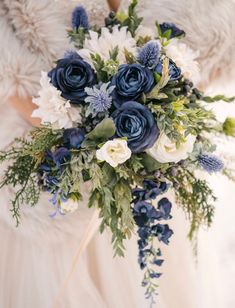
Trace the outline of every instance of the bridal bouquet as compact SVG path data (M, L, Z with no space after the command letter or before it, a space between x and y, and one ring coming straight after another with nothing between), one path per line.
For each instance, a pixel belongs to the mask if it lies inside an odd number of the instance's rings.
M38 96L32 100L38 106L32 116L41 119L42 126L32 130L27 138L16 138L13 147L0 154L0 161L10 160L10 163L1 182L1 186L10 185L18 189L12 203L12 213L18 224L20 217L20 206L25 203L32 205L37 204L41 191L48 191L51 195L50 201L54 209L51 216L62 215L76 211L82 198L83 183L88 181L90 186L88 207L98 207L101 219L100 232L107 228L111 229L114 255L124 256L124 240L130 238L133 233L137 231L139 252L138 258L140 266L144 271L143 285L146 289L146 296L152 298L156 290L155 278L160 276L159 268L163 262L161 251L155 241L167 244L173 232L167 222L171 217L172 202L164 195L169 188L174 190L177 203L183 208L191 222L189 237L193 239L200 225L210 226L214 212L213 201L215 197L207 182L195 176L195 170L200 169L210 173L219 171L226 172L222 161L212 153L215 149L215 145L211 143L211 134L220 133L234 135L234 119L227 119L224 124L217 121L213 112L206 108L206 104L218 100L230 101L222 96L206 97L194 85L199 79L199 71L195 53L179 40L185 35L184 31L169 23L156 24L154 29L145 28L135 9L137 1L133 1L129 7L128 13L111 13L105 20L105 28L90 27L85 9L79 6L75 9L72 16L72 28L68 32L75 49L67 51L63 58L58 60L53 68L48 72L41 72L41 87Z

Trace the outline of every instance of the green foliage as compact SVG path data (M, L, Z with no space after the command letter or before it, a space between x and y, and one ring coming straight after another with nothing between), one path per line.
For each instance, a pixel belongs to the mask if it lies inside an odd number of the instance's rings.
M2 179L0 183L0 189L4 186L9 185L16 189L16 193L13 200L11 201L12 205L12 209L11 209L13 217L16 221L17 226L20 220L20 207L24 204L29 204L33 206L37 203L39 199L40 189L38 185L38 179L35 173L35 162L29 154L24 156L19 156L14 160L12 164L8 166Z
M227 103L232 102L234 102L235 100L235 96L233 97L227 97L223 95L217 95L213 97L208 96L204 96L200 99L204 101L204 102L211 103L212 103L220 101L229 102Z
M125 48L124 50L125 60L126 58L126 63L131 64L136 62L136 60L134 54L130 52Z
M231 136L235 137L235 118L229 117L227 117L223 124L223 131L227 136Z
M106 118L100 122L91 132L86 135L86 139L93 141L97 144L101 143L108 140L111 136L112 137L115 133L116 128L114 122L111 118ZM85 144L84 142L83 146Z
M106 82L110 81L110 78L114 75L115 75L118 69L119 65L119 63L117 59L118 51L118 47L115 47L110 53L110 59L106 61L103 60L99 54L91 54L91 58L93 62L93 64L95 68L98 80L106 83Z
M185 168L178 169L178 173L176 177L169 179L174 183L177 202L182 208L185 212L189 219L191 224L190 230L188 235L191 240L195 240L196 236L198 230L201 225L205 225L209 227L211 225L214 213L214 208L213 204L216 199L212 191L208 185L206 181L196 178L190 171Z
M140 157L142 158L141 162L142 164L145 168L148 173L155 172L153 171L160 170L165 171L169 168L169 164L165 163L164 164L160 163L153 158L149 155L145 153L143 154L141 154Z
M145 44L151 40L152 40L151 36L147 36L147 35L143 37L141 36L138 37L137 46L140 47L144 46Z
M115 203L117 210L118 214L119 212L121 216L121 229L125 234L129 234L129 238L131 235L130 230L133 230L134 226L134 221L131 210L132 195L130 186L129 181L128 181L124 179L120 179L117 183L114 188L114 193Z
M112 168L108 163L104 162L100 166L96 164L90 166L90 172L92 187L92 189L89 201L89 207L94 206L100 208L100 217L102 220L100 230L103 231L106 226L110 228L112 232L112 241L115 255L124 256L124 248L123 241L128 237L130 237L134 227L134 223L131 210L132 195L131 192L131 183L133 183L133 178L131 174L127 174L128 169L124 166L120 168Z
M162 75L155 74L155 78L157 82L156 86L153 88L151 92L147 95L147 99L152 100L150 99L155 99L159 100L163 98L167 98L167 95L164 93L160 93L160 90L164 88L168 83L170 78L168 71L169 61L170 60L166 57L163 61L163 64Z
M135 36L135 32L141 23L143 19L142 17L138 17L137 13L136 12L136 7L138 3L138 0L132 0L132 1L129 6L128 10L128 14L126 17L123 13L116 16L121 23L121 26L127 26L129 30L133 37Z
M170 139L174 140L178 143L184 141L184 135L192 134L198 135L202 132L211 132L216 124L215 118L213 113L205 109L197 104L191 108L189 101L185 98L179 98L178 100L171 103L165 104L155 104L154 102L150 102L148 106L153 113L155 113L159 129L165 132Z
M104 69L105 65L105 61L103 60L99 54L90 54L94 67L95 68L98 80L99 80L103 82L108 82L108 75L106 71Z
M74 43L74 46L79 49L83 48L84 43L86 34L86 30L84 28L80 27L76 30L69 30L67 31L68 35L73 43Z
M53 131L48 128L36 128L31 133L29 141L23 138L17 138L13 147L4 152L0 152L0 162L6 161L10 163L5 172L0 184L0 188L6 185L9 185L16 189L16 193L12 202L12 212L18 226L20 219L20 207L24 204L35 205L38 201L40 193L40 187L38 184L39 180L36 173L37 171L37 167L43 159L46 151L58 143L62 136L61 131Z

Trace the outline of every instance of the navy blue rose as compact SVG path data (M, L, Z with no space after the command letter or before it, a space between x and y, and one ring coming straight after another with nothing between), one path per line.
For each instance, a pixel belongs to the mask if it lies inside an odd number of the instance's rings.
M128 145L133 153L137 153L142 152L147 149L152 147L159 135L159 130L156 124L153 116L150 110L145 106L133 101L128 102L124 103L112 114L116 127L116 135L119 137L127 137L128 141Z
M174 81L180 79L182 75L181 74L181 69L177 67L175 63L170 59L169 60L168 72L170 77L170 81ZM162 71L163 67L162 61L160 61L155 68L154 71L160 75L162 75Z
M47 75L51 78L51 82L56 88L62 92L61 96L68 100L69 100L73 103L79 103L84 100L86 96L85 87L90 87L95 84L96 80L96 76L94 71L90 65L81 58L78 54L74 52L69 52L65 58L58 60L57 66L50 71Z
M167 38L171 39L177 37L184 36L185 34L185 32L177 27L174 23L167 23L165 22L159 25L159 26L163 37L164 35L167 31L171 31L170 34L171 35Z
M69 129L65 129L64 132L63 136L64 144L67 148L79 149L80 148L82 143L85 138L85 133L83 129L77 128L71 128Z
M115 86L115 88L112 94L114 99L114 106L119 107L123 102L137 99L142 93L146 93L150 92L154 85L154 78L153 74L149 68L143 67L139 64L124 64L119 67L117 74L112 78L111 84Z

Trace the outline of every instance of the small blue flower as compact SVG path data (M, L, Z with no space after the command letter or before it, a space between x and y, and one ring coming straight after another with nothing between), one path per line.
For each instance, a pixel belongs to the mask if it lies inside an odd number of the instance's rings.
M88 16L85 9L81 6L79 6L75 8L72 14L72 19L71 21L73 30L77 30L80 27L85 28L83 29L87 30L89 29L89 25Z
M181 74L181 69L177 67L175 63L170 59L169 60L168 72L170 77L170 81L174 81L180 79L182 75ZM162 71L163 67L162 61L160 61L155 68L154 71L160 75L162 75Z
M69 129L65 129L63 135L64 145L69 148L79 149L80 148L82 143L85 138L85 133L83 129L77 128L71 128Z
M143 182L143 184L144 188L135 188L132 190L132 194L135 202L143 200L154 199L159 195L165 193L169 187L169 184L168 184L164 182L155 182L151 180L145 179Z
M94 118L98 113L105 112L111 107L112 103L112 98L111 94L116 86L109 86L109 83L104 83L99 87L95 86L92 88L85 88L85 92L86 92L88 96L86 97L85 102L90 104L88 108L88 114L92 114Z
M54 162L59 170L60 168L61 170L61 166L69 160L71 156L70 152L67 148L63 147L59 147L61 148L56 149L54 153L53 154L53 158Z
M160 58L160 54L161 46L159 42L159 41L154 40L156 41L150 41L147 43L141 48L139 50L137 58L138 62L144 66L150 68L154 67L158 63Z
M162 265L164 261L163 259L154 259L153 264L154 264L158 266L162 266Z
M165 33L170 30L171 31L170 36L169 38L171 39L177 37L184 36L185 34L185 32L177 27L174 23L167 23L165 22L159 25L159 26L161 30L163 37Z
M156 219L157 216L158 218L158 213L154 207L153 206L153 205L145 201L140 201L134 204L133 212L133 216L137 225L141 227L142 226L146 225L149 221ZM143 230L142 231L143 233Z
M172 236L173 232L169 227L169 225L167 224L157 224L153 226L152 229L153 234L158 237L158 240L161 241L166 244L169 244L169 238Z
M211 173L221 171L224 167L224 163L217 157L213 155L205 154L200 154L198 157L198 161L202 168L208 172Z
M158 278L163 274L155 272L151 272L149 276L151 277L149 278Z
M168 190L169 186L170 185L164 182L155 182L151 180L146 179L143 181L144 187L147 191L145 197L147 199L154 199L159 195L164 193Z
M171 214L170 216L172 205L172 203L166 198L162 198L158 203L158 209L162 214L161 219L167 220L172 218Z

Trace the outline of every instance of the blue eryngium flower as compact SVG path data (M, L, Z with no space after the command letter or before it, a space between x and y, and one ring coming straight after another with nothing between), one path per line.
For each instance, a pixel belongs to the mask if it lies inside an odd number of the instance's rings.
M161 46L158 40L152 40L147 43L141 48L139 50L137 58L138 62L144 66L150 68L154 67L159 61L160 57L160 52Z
M217 157L213 155L205 154L200 154L198 157L198 161L202 168L208 172L210 173L217 172L222 170L224 166L223 162Z
M83 29L88 30L89 28L89 24L88 17L86 11L82 6L79 6L75 8L72 14L72 21L71 19L72 27L75 31L76 30L80 27L85 28Z
M152 112L145 106L141 104L134 101L128 101L130 102L123 103L112 115L116 128L116 135L119 137L126 137L128 140L128 145L132 152L135 153L143 152L145 150L153 146L159 135L159 130L154 119Z
M169 60L168 73L170 77L170 81L174 81L179 79L181 76L181 69L177 67L175 63L170 59ZM162 75L162 71L163 67L162 61L160 61L155 68L154 71L160 75Z
M89 103L88 112L88 113L93 115L94 116L95 116L99 113L105 112L111 107L112 103L112 98L111 94L115 87L116 86L109 86L109 83L104 83L99 87L95 86L92 88L85 88L85 90L88 96L85 99L85 103Z
M159 25L159 26L161 30L163 37L165 33L170 30L171 31L170 36L169 38L171 39L177 37L184 36L185 34L185 32L177 27L174 23L167 23L165 22Z
M71 148L78 149L80 148L82 143L85 138L85 133L83 129L77 128L71 128L69 129L65 129L63 135L64 144L67 148Z

